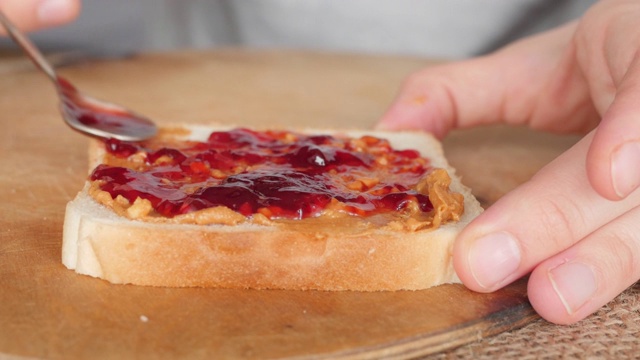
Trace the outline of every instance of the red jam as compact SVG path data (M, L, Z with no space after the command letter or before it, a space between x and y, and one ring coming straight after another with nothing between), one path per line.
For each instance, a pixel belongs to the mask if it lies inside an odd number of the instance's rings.
M152 136L156 133L156 127L151 121L117 107L110 105L106 105L96 100L80 94L76 88L64 78L58 76L57 81L59 94L62 100L61 104L61 108L64 114L67 119L73 119L78 125L87 127L95 130L102 131L112 134L117 134L130 136L134 135L140 138L148 138Z
M394 151L386 140L367 136L357 139L346 139L324 135L315 136L273 131L259 132L246 129L236 129L224 132L213 132L205 142L183 142L179 144L155 144L151 141L136 143L109 139L105 144L107 152L117 159L125 159L135 154L143 154L144 164L132 162L130 167L99 165L91 175L91 180L100 181L100 188L115 198L119 195L133 203L138 197L149 200L157 213L169 217L218 206L225 206L246 216L261 213L272 219L301 219L318 215L331 204L339 203L339 209L351 214L364 216L405 209L413 201L423 213L434 209L428 197L411 189L429 169L429 162L413 150Z

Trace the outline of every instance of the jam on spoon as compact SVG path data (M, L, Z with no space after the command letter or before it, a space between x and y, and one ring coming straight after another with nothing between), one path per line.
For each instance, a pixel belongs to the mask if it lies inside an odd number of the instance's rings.
M117 105L98 100L84 94L79 91L65 79L57 75L53 67L26 35L21 32L0 10L0 22L14 41L21 47L37 67L47 75L54 84L61 102L60 109L64 120L71 128L87 135L105 139L113 138L125 141L136 141L151 138L157 133L157 128L152 121Z

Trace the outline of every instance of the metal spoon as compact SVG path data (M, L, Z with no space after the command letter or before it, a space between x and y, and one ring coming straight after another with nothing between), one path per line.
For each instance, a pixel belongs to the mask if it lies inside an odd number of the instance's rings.
M70 127L84 134L100 138L113 138L125 141L135 141L147 139L154 136L158 129L152 121L117 105L95 99L84 94L79 91L65 79L57 75L53 67L45 58L29 38L13 25L0 10L0 22L14 41L21 47L37 67L45 73L55 85L60 101L60 110L65 121Z

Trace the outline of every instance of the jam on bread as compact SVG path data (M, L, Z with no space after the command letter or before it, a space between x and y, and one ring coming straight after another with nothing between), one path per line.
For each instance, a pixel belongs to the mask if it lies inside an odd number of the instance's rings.
M164 139L135 143L111 139L105 142L106 161L93 170L90 177L98 189L125 204L133 204L142 199L147 205L145 216L170 218L216 207L225 207L248 218L259 214L270 220L314 218L329 213L339 213L363 217L392 213L421 219L430 218L445 205L453 212L453 218L459 216L462 210L462 198L446 191L429 189L439 180L448 188L448 175L431 167L429 159L420 156L417 150L394 150L387 140L371 136L354 138L325 135L308 135L287 131L259 131L240 128L232 130L211 132L206 141L192 141ZM433 195L441 197L434 202Z

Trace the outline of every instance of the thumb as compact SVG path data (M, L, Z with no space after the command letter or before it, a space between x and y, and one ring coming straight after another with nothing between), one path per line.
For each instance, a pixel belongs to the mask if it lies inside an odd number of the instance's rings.
M497 64L501 59L497 56L489 56L460 62L431 67L411 75L402 86L398 95L380 121L378 125L379 129L391 130L404 129L420 129L428 131L442 138L447 132L454 128L463 127L494 121L500 118L499 110L504 97L504 80Z
M576 25L572 23L560 28L522 40L488 56L428 68L409 77L401 89L397 97L379 122L378 129L394 130L410 128L427 130L442 138L450 129L500 122L515 125L525 124L557 131L554 121L559 118L577 117L572 112L588 93L584 93L581 75L576 74L570 45ZM572 122L570 126L576 128L580 126ZM553 96L558 93L571 95Z
M0 0L0 9L10 21L16 25L20 30L27 31L37 30L43 28L61 25L69 22L73 20L78 16L80 9L80 0ZM0 34L6 34L5 29L1 29Z

